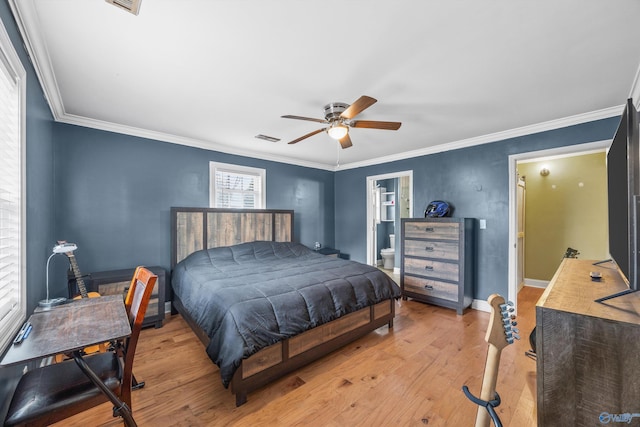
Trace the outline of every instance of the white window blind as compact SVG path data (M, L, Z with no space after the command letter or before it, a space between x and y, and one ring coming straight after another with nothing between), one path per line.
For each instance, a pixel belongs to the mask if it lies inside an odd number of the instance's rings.
M264 169L254 168L222 163L210 162L210 206L220 208L261 209L265 208L265 178L266 174Z
M26 89L24 69L15 52L4 27L0 21L0 352L4 350L26 318L26 278L24 272L24 232L23 163L24 155L23 138L24 102Z

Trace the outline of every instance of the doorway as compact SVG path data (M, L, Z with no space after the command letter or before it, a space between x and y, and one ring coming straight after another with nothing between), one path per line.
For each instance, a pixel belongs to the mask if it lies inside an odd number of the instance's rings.
M518 162L532 162L536 160L576 156L605 151L610 146L611 140L590 143L533 152L523 153L509 156L509 235L508 278L508 299L516 304L517 310L517 296L521 283L524 279L524 274L526 266L524 246L524 231L521 227L525 217L520 218L519 211L518 194L523 190L519 187ZM522 235L518 234L522 231Z
M379 241L387 242L387 235L393 235L394 243L388 242L390 246L395 246L396 250L393 272L399 275L400 252L399 248L401 225L401 218L411 218L413 214L413 170L366 177L367 207L367 265L377 266L379 258ZM384 230L385 236L379 236L379 226L383 221L389 224ZM394 206L388 204L392 197L394 201ZM391 206L395 214L391 220Z

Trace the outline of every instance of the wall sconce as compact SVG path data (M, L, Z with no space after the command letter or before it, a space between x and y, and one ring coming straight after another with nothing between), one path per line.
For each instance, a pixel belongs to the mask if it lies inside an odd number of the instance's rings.
M546 168L542 168L540 171L540 175L544 177L548 176L550 174L550 170Z

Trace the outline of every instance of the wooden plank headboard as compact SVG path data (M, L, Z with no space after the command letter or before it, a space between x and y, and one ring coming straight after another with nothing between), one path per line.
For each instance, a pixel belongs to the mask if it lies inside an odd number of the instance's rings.
M178 207L171 207L171 233L172 243L171 268L191 253L199 250L261 240L283 242L289 242L293 240L293 210L262 210Z

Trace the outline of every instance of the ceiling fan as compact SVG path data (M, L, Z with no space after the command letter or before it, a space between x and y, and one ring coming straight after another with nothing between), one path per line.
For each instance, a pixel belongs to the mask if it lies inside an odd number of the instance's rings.
M356 120L352 120L360 113L378 101L370 96L363 95L351 105L339 102L335 102L325 105L324 109L325 115L324 119L311 118L292 115L285 115L280 117L284 118L311 121L330 125L328 126L311 132L288 143L293 144L324 131L328 133L330 137L339 141L343 149L350 147L352 144L349 134L349 128L364 128L390 130L398 130L402 124L399 122Z

